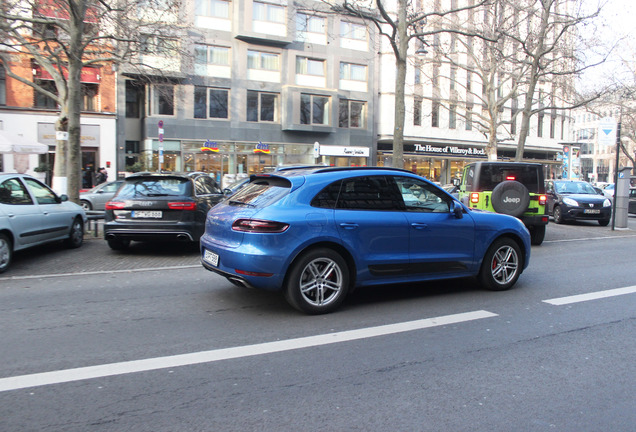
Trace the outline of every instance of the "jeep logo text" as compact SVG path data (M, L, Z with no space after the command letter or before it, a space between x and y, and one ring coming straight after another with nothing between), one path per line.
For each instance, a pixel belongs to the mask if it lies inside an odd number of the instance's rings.
M507 197L502 201L505 203L513 203L517 204L520 203L521 199L519 198L515 198Z

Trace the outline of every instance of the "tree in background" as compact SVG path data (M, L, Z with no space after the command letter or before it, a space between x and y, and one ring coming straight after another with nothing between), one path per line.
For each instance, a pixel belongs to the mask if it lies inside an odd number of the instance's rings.
M80 118L82 97L81 76L83 69L97 65L113 67L123 63L146 73L152 71L161 76L167 65L147 61L146 56L160 50L176 52L181 32L178 15L174 11L180 11L178 0L122 0L118 1L94 0L4 0L0 9L0 61L8 76L32 88L56 102L59 112L55 130L67 134L68 139L59 139L56 144L56 153L53 177L53 187L59 192L67 193L72 201L79 202L79 191L81 184ZM44 86L17 74L12 70L15 63L25 56L29 57L53 79L54 87ZM173 54L171 59L179 58Z

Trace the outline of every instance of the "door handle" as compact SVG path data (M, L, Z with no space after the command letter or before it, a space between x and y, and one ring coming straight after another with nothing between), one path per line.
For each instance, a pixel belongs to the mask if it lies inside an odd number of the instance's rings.
M356 223L340 223L340 227L344 228L345 229L354 229L358 227L359 225Z
M421 230L427 229L428 228L428 224L423 223L419 223L415 222L416 223L411 223L411 226L416 229Z

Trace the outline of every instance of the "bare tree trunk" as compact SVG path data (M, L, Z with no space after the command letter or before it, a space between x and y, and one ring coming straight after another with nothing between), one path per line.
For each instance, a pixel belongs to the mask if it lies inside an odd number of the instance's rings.
M67 194L67 165L66 160L68 139L58 137L56 141L55 161L54 161L52 185L55 191L60 194ZM66 109L63 105L55 126L56 132L68 132L68 118Z

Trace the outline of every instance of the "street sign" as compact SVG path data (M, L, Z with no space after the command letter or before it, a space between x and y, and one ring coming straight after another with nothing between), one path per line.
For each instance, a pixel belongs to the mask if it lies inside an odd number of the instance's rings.
M614 146L616 142L616 138L617 124L616 120L610 117L606 117L599 121L598 132L598 143L600 147Z

